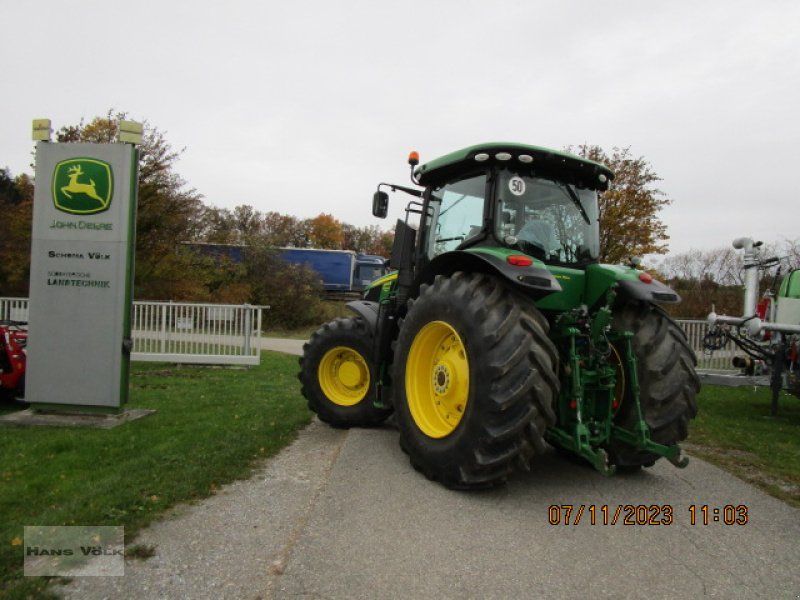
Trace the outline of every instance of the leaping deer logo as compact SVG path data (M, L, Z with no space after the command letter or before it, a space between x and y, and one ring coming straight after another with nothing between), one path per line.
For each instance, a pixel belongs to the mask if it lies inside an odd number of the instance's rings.
M112 200L114 184L111 164L99 159L87 157L77 157L60 161L55 166L53 173L51 186L53 202L56 209L74 215L87 215L100 213L108 209Z
M93 179L90 179L88 184L79 182L78 178L85 174L84 173L80 164L72 166L68 170L69 184L60 188L62 193L72 200L72 194L82 193L104 204L104 200L96 193L96 185Z

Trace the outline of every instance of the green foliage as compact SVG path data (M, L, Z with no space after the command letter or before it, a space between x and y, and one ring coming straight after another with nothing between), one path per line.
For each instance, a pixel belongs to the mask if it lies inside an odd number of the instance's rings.
M48 579L22 577L22 547L11 542L22 538L24 525L124 525L128 544L140 530L176 504L211 495L225 483L249 476L258 460L271 456L295 438L297 431L310 421L310 415L300 394L296 379L296 357L264 352L261 366L246 369L191 367L147 363L133 365L130 407L157 409L155 414L108 430L73 428L4 428L0 448L0 515L0 598L40 597Z
M250 288L251 302L255 304L267 305L271 308L264 313L264 327L278 327L286 329L294 329L325 320L321 298L322 292L318 274L304 265L289 264L281 260L275 249L263 243L253 243L246 248L244 255L245 276Z

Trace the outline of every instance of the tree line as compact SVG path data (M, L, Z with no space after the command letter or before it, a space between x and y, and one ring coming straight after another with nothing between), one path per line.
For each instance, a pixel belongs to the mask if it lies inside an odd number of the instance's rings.
M145 122L143 141L139 148L139 190L137 210L134 298L144 300L203 301L270 305L269 320L288 327L299 326L319 319L324 307L317 275L307 268L286 264L278 258L277 248L287 246L353 250L357 252L388 256L394 234L375 226L357 227L340 221L326 213L307 220L276 212L261 213L248 205L238 206L232 210L205 205L200 194L177 173L176 164L182 151L174 149L161 131ZM13 175L6 169L0 169L0 296L24 297L28 295L34 182L28 174ZM127 114L110 112L93 120L63 127L55 133L55 142L82 142L108 143L116 141L119 121L126 118ZM230 244L243 246L241 263L198 250L198 243Z
M292 246L351 250L365 254L389 255L394 235L374 225L358 227L339 221L329 213L306 219L273 211L261 212L246 203L229 210L204 204L201 194L179 175L175 166L183 150L175 150L159 129L145 121L143 142L139 147L139 185L134 296L138 299L200 301L263 304L271 305L270 318L292 327L320 319L319 283L313 271L281 262L275 248ZM633 155L629 148L615 148L608 154L600 146L583 145L566 150L609 166L617 174L608 191L600 195L601 262L612 263L628 262L629 257L667 253L669 236L658 212L673 201L655 186L661 180L646 159ZM33 185L31 176L0 170L0 296L26 296L28 291ZM126 112L109 112L88 122L63 127L54 135L57 142L84 142L107 143L116 141L119 121L127 117ZM243 248L241 262L198 250L198 243L237 245ZM700 284L691 276L680 281L682 290L696 290ZM661 265L672 276L675 260Z
M729 246L710 249L694 249L667 257L657 265L654 271L682 296L681 304L669 307L670 313L677 317L697 319L706 317L713 307L717 313L738 316L742 315L743 307L744 266L743 251ZM800 268L800 239L784 239L776 242L766 243L760 248L761 256L766 258L773 257L780 259L780 272L777 265L768 271L761 274L760 283L760 295L765 294L770 289L776 290L780 277L791 270Z

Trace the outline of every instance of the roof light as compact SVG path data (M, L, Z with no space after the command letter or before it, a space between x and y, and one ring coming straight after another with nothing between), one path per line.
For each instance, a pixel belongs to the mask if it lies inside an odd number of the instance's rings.
M487 153L480 153L475 155L474 159L478 162L483 162L489 159L489 154Z
M500 152L495 155L495 158L500 161L506 161L510 160L513 156L509 153L505 152Z
M413 151L409 153L408 161L409 165L414 166L418 165L419 161L419 156L418 152L414 151Z
M602 183L606 183L608 179L606 175L604 174L600 174L598 178L601 184Z
M533 260L529 256L523 255L508 255L506 261L513 266L517 266L524 267L533 265Z
M524 154L517 157L520 162L528 164L533 162L534 158L530 155L526 155Z

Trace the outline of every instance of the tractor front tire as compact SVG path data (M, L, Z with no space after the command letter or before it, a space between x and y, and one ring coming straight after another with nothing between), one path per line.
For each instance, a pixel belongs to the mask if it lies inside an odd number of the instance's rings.
M325 324L313 334L303 348L305 354L299 359L301 370L298 376L302 384L301 392L308 402L308 406L323 421L336 428L367 427L381 424L392 412L392 408L379 408L374 405L377 374L372 358L373 337L363 319L357 317L337 318Z
M668 446L676 444L687 437L689 421L695 417L697 412L696 396L701 385L695 370L696 357L680 327L658 307L649 303L629 302L615 309L613 327L615 331L629 331L633 333L632 344L637 361L637 372L640 389L640 404L644 420L649 428L652 441ZM652 466L659 456L613 440L609 447L610 461L622 470L631 470L643 466ZM637 419L630 386L626 385L622 400L614 420L615 424L632 431ZM624 364L625 350L623 343L618 343L616 349Z
M529 299L515 292L490 275L457 272L451 276L437 275L432 285L422 285L418 298L411 303L400 330L396 348L393 375L393 395L401 446L408 455L413 466L427 477L453 489L468 489L490 487L503 483L516 466L526 466L532 454L545 451L544 433L547 427L554 424L559 382L556 374L558 360L556 348L547 336L548 324Z

